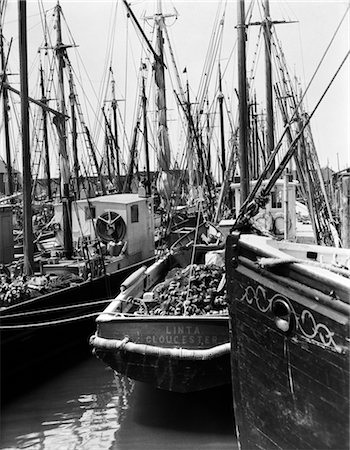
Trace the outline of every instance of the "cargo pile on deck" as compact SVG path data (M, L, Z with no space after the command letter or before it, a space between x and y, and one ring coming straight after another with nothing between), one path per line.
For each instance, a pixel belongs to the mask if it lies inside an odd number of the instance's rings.
M186 315L184 316L215 314L228 314L227 307L224 268L214 265L190 265L183 269L174 269L165 281L157 285L153 290L152 307L148 307L148 314L153 315Z

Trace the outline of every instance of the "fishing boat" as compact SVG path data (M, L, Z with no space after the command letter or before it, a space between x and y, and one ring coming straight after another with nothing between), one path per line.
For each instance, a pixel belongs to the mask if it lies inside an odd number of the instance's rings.
M151 265L155 257L153 203L153 198L142 193L124 193L73 200L69 192L69 171L64 169L62 178L65 188L62 202L55 203L53 217L54 237L40 241L40 255L34 255L33 247L31 179L29 141L27 77L25 69L26 63L26 2L19 2L21 30L23 40L20 48L21 64L21 105L27 105L22 107L22 131L24 160L23 187L23 273L16 269L22 262L14 256L12 217L12 206L2 206L0 213L1 228L0 253L2 263L0 273L1 386L2 401L61 369L65 364L74 362L89 354L88 339L94 328L93 319L106 303L118 293L121 281L141 265ZM58 3L56 10L59 25L61 11ZM50 112L60 118L60 114L48 108ZM64 143L61 139L61 151Z
M262 449L349 449L349 370L350 250L334 246L301 244L285 240L277 240L256 230L251 219L268 200L273 184L280 176L295 149L295 144L305 128L293 140L279 166L263 177L269 181L259 194L253 189L249 194L247 159L245 92L245 24L244 1L239 1L238 5L239 29L240 107L241 207L226 242L226 252L225 261L231 333L231 357L233 400L238 447L243 450ZM265 2L265 20L269 23L268 2Z
M226 260L227 284L232 335L232 375L235 416L241 449L270 448L348 448L349 390L349 319L350 307L349 250L280 242L265 237L239 233L228 237L226 245Z
M225 281L223 267L223 240L221 231L209 221L201 222L211 210L213 198L211 174L207 167L195 120L192 115L187 82L187 99L177 76L179 87L178 103L184 111L188 128L186 132L186 171L187 184L184 189L178 184L180 176L170 169L170 151L166 113L163 43L167 37L165 19L168 15L162 13L160 1L154 18L156 26L156 51L152 47L129 5L124 1L125 6L137 29L154 57L155 83L157 87L158 134L160 168L157 186L166 218L163 240L165 253L152 266L139 269L121 284L121 292L96 320L97 331L90 341L95 355L117 372L136 380L150 384L160 389L179 392L188 392L207 389L224 384L230 383L229 345L229 332L225 296ZM176 204L180 194L184 193L189 201L186 205ZM194 156L198 157L197 180L194 174ZM170 47L171 58L173 53Z
M97 328L90 341L94 354L115 371L137 381L148 383L156 388L183 393L207 389L230 383L230 350L227 308L225 297L224 255L221 234L217 232L213 233L214 226L206 224L208 233L199 233L198 240L195 239L196 229L180 238L171 248L170 252L148 267L141 267L122 283L120 293L96 320ZM200 237L209 235L217 241L212 243L200 243Z
M97 237L101 239L100 246L107 248L105 254L99 253L94 244L86 245L86 254L67 260L59 257L59 249L51 250L52 256L43 260L40 271L26 281L19 277L11 283L3 282L1 291L2 305L0 312L1 328L1 339L2 385L8 389L15 375L20 377L32 369L34 374L43 363L47 367L61 354L75 351L74 359L88 355L88 339L94 328L94 318L104 307L107 301L119 291L120 284L129 274L142 265L149 265L155 260L153 222L151 198L141 198L136 194L117 194L89 200L96 207ZM82 216L85 214L85 200L76 202ZM94 227L93 221L89 220L85 227ZM135 217L135 207L138 211L138 217ZM86 222L80 221L79 226Z

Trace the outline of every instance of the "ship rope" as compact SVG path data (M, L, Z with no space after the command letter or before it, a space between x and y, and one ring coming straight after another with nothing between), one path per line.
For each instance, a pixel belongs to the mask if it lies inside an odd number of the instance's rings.
M199 204L197 222L195 231L194 244L192 249L191 260L190 270L188 279L189 279L187 290L186 299L187 301L189 298L192 273L194 265L194 260L195 256L196 246L198 236L200 220L201 216L202 208L202 199L200 199L200 203Z
M350 6L349 5L340 21L338 26L334 33L309 82L307 85L299 102L296 106L292 115L289 121L285 126L281 136L270 156L268 161L254 187L241 207L241 211L234 225L233 229L238 229L245 225L248 220L258 213L259 208L264 206L267 202L269 193L268 188L271 189L275 182L283 171L285 166L293 154L296 142L298 141L304 130L333 82L348 56L349 56L349 51L346 55L316 106L299 133L291 144L285 156L280 164L281 167L288 154L288 158L282 170L280 171L276 168L275 175L278 170L278 176L274 178L273 184L269 183L268 185L258 197L256 195L262 183L271 167L274 160L281 147L283 139L291 126L299 109L302 104L315 77L319 70L321 65L339 30L349 10Z
M232 229L239 229L245 226L253 216L257 214L260 207L264 207L268 201L268 197L277 180L281 175L286 166L293 155L296 147L296 144L318 108L350 54L350 50L349 50L340 64L332 78L325 89L321 97L310 114L305 121L301 129L290 145L285 155L269 180L266 187L256 196L257 192L260 187L262 182L271 166L280 147L282 142L282 138L291 124L292 117L286 126L281 138L271 155L258 181L242 206L239 214Z
M51 321L35 323L24 324L14 325L0 325L0 330L22 329L35 328L55 325L74 322L83 320L97 316L102 313L100 312L96 313L91 313L84 315L74 317L70 318L55 320L56 321Z
M28 311L27 312L10 314L1 315L2 310L0 313L0 320L6 319L10 319L15 318L48 313L60 311L66 311L71 309L84 307L87 306L94 306L96 305L109 303L114 300L109 298L105 299L91 302L82 303L66 306L58 307L54 307L40 310ZM12 307L10 306L5 308L8 309ZM14 308L17 305L13 305Z

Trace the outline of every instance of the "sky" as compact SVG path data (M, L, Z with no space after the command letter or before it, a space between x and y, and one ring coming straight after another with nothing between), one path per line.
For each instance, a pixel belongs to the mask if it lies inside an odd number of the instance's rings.
M82 82L92 108L96 110L108 64L106 60L111 61L117 85L117 97L123 99L125 106L124 116L130 133L137 96L136 79L140 64L140 56L145 56L131 20L126 18L125 8L121 1L87 1L61 0L60 3L71 32L78 47L71 51L79 53ZM222 13L225 7L225 20L222 45L219 59L224 70L223 91L233 109L237 81L236 44L237 2L232 0L224 2L199 0L185 1L162 1L163 13L171 15L177 12L177 16L166 19L182 83L188 79L192 96L196 95L201 77L213 27L219 6ZM269 0L272 20L297 22L276 25L277 36L282 43L285 57L292 76L297 76L299 84L304 90L313 75L349 5L348 1L337 0L325 1L308 0L302 1ZM350 76L349 57L315 114L311 122L313 137L321 166L329 165L334 170L343 169L350 166L350 102L349 85ZM306 95L306 107L312 111L350 47L350 18L349 11ZM28 57L30 72L30 90L35 88L35 78L32 73L37 60L42 31L37 1L27 0L28 29ZM17 28L17 1L9 0L4 21L4 34L8 40L14 36L13 53L18 49ZM156 1L134 1L131 6L137 18L143 23L142 17L154 14L156 10ZM247 72L255 50L254 37L258 33L257 28L248 32L247 51L248 55ZM173 123L176 119L176 107L169 102L169 118ZM56 2L46 1L42 5L49 15ZM151 20L148 20L145 29L149 36L152 29ZM257 86L263 91L263 80L256 75ZM118 17L114 34L111 29L115 13ZM107 53L111 39L113 34L113 51ZM262 73L263 57L261 53L258 63ZM264 93L259 97L263 108ZM246 11L250 2L246 1ZM127 38L129 43L127 48L125 42ZM94 121L90 113L89 121Z

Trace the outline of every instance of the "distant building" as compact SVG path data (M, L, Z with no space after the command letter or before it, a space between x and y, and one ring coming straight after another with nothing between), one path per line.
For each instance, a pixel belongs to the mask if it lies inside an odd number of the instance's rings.
M4 160L0 157L0 195L7 195L9 194L8 190L7 175L7 166ZM13 169L12 168L13 176L13 181L14 191L16 191L19 189L20 177L21 179L20 174L17 170Z

